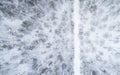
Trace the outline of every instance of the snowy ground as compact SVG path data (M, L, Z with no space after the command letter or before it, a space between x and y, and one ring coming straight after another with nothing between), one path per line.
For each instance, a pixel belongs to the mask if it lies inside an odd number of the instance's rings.
M84 73L84 75L120 75L120 14L120 1L118 0L80 0L80 18L81 16L80 22L81 20L80 29L80 37L79 35L81 42L80 40L81 46L80 45L81 54L81 59L83 63L82 65L82 69Z
M74 28L73 15L73 4L74 0L0 0L0 75L74 75L73 73L74 45L73 40L76 38L73 38L74 34L73 33ZM79 0L80 2L79 10L80 22L79 28L80 34L79 32L80 52L80 60L82 63L80 68L83 73L83 75L120 75L120 20L119 22L120 16L120 1L118 0Z
M0 75L73 75L73 53L74 55L73 48L73 34L72 13L72 4L73 2L69 0L0 0Z

